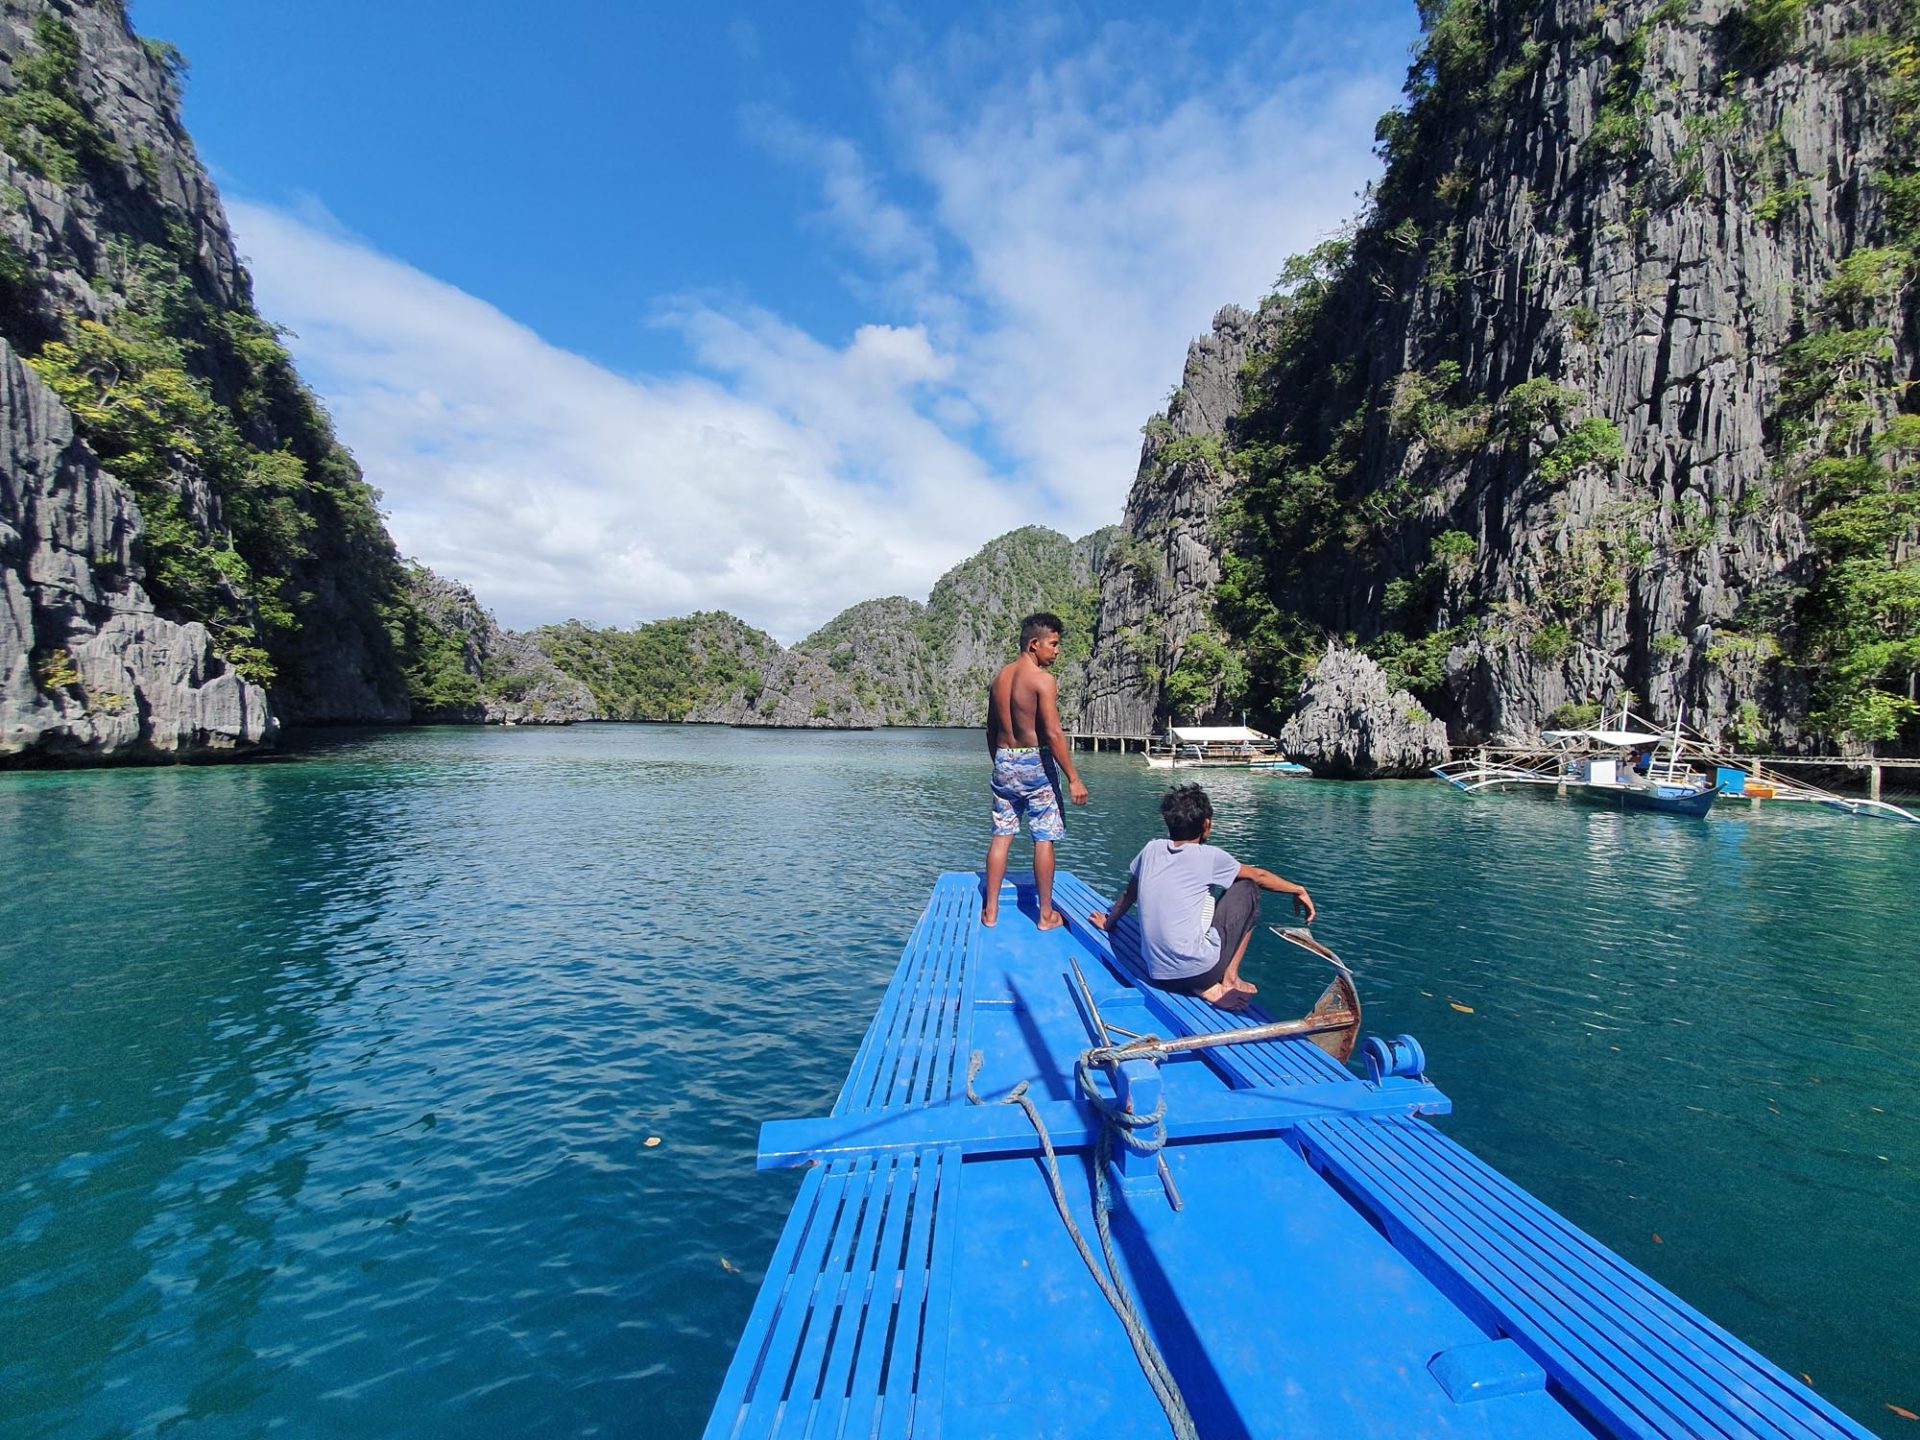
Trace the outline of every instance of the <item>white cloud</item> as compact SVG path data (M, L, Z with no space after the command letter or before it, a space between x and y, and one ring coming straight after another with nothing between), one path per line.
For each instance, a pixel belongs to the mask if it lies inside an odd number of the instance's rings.
M951 559L955 527L1008 528L1019 520L980 462L919 416L906 392L944 370L922 331L869 326L838 352L760 315L739 321L700 311L686 320L712 364L739 371L740 395L705 379L629 380L549 345L490 306L354 241L266 207L233 203L230 217L253 264L261 310L292 328L303 373L327 400L370 480L381 488L400 549L471 585L508 625L527 625L570 616L621 625L709 606L730 609L791 642L849 603L883 593L919 594Z
M1014 34L958 31L933 41L889 32L874 87L887 141L865 147L763 106L742 116L750 135L817 185L819 226L844 244L850 292L869 313L844 341L822 339L759 307L666 296L661 317L682 336L699 375L627 378L552 346L490 306L345 236L321 211L231 206L264 313L298 331L295 354L387 503L400 548L470 585L511 625L578 617L621 625L698 608L728 608L790 642L856 600L896 592L922 597L940 572L1001 531L1037 520L1077 534L1117 519L1137 458L1140 425L1177 382L1186 345L1222 303L1256 301L1288 255L1316 243L1351 214L1375 164L1368 151L1373 119L1397 94L1397 46L1359 27L1276 25L1226 73L1208 72L1173 31L1111 24L1089 35L1045 13Z

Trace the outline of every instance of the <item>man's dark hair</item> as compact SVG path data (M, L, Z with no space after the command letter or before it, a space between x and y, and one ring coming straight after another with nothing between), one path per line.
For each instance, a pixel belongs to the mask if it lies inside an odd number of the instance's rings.
M1160 810L1170 839L1177 841L1195 840L1200 837L1205 822L1213 817L1213 808L1205 791L1197 782L1171 788L1162 799Z
M1021 637L1020 642L1022 649L1034 639L1050 632L1056 635L1063 635L1065 625L1059 616L1051 612L1040 611L1028 615L1021 621Z

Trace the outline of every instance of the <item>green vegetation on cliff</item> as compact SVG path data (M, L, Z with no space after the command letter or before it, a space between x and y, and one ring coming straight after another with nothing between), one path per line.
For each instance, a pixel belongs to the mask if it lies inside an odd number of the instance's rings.
M984 712L984 693L993 672L1017 651L1019 619L1036 610L1052 610L1066 625L1058 668L1063 715L1073 715L1098 607L1098 571L1119 532L1111 526L1076 541L1045 527L1027 526L998 537L938 579L924 606L901 598L864 602L843 612L799 644L799 651L823 660L848 683L857 699L880 710L889 724L975 724Z
M745 686L752 701L764 664L781 650L771 637L724 612L700 612L688 616L643 624L630 630L599 628L574 620L536 631L536 641L561 670L587 685L605 718L625 720L682 721L701 704L725 698Z

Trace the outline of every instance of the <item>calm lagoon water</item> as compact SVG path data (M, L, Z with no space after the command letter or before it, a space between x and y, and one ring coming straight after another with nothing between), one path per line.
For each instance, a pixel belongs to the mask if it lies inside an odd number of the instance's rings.
M936 871L979 865L985 829L983 744L956 731L817 734L596 724L562 731L449 729L343 734L281 764L0 777L0 1431L9 1436L194 1435L698 1435L791 1199L796 1177L753 1172L759 1121L826 1111ZM1703 822L1592 811L1540 796L1461 798L1438 784L1344 785L1213 775L1220 843L1309 884L1323 912L1315 931L1358 969L1370 1032L1414 1032L1457 1109L1451 1133L1885 1435L1916 1433L1885 1406L1920 1410L1920 944L1920 830L1799 810L1726 809ZM1156 822L1159 783L1134 757L1086 756L1093 806L1073 813L1062 862L1109 888ZM1264 934L1248 970L1278 1008L1319 984Z

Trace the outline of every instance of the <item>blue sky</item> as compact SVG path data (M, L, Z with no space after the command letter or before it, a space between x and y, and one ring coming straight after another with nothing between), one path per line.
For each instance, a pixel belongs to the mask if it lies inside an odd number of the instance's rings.
M1142 6L639 6L609 1L540 8L494 1L264 5L255 0L133 0L133 24L187 54L186 123L223 193L264 314L296 331L294 354L377 487L402 550L467 583L512 626L577 617L617 625L718 606L793 642L854 600L895 592L922 598L939 573L1006 528L1036 521L1076 534L1119 519L1145 420L1177 382L1185 346L1224 302L1255 303L1286 258L1350 217L1369 178L1373 120L1396 99L1416 25L1411 0L1200 6L1176 20Z

